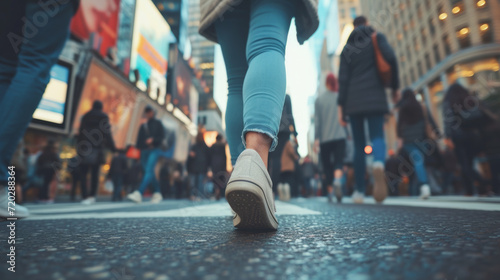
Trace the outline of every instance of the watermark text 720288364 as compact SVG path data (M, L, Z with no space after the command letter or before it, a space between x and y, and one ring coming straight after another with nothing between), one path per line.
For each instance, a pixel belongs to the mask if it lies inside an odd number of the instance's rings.
M6 225L9 229L9 235L7 241L10 246L9 251L7 255L8 259L7 263L9 264L8 270L15 273L15 260L16 262L15 253L15 240L16 236L15 227L15 222L17 219L15 216L15 194L16 196L15 189L16 185L15 178L15 166L8 166L8 173L9 174L8 181L8 198L7 202L8 212L10 216L6 219L10 222Z

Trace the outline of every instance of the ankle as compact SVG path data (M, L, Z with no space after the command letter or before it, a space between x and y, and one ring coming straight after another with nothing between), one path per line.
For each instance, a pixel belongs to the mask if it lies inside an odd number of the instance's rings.
M248 149L252 149L256 151L260 156L267 169L269 150L271 146L272 140L270 137L265 134L256 132L248 132L245 134L246 148Z

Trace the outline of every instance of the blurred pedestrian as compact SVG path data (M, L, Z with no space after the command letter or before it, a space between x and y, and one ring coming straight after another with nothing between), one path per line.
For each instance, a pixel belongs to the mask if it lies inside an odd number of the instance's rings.
M395 54L384 35L376 31L368 25L365 17L361 16L354 20L355 28L349 37L347 43L342 52L339 73L339 84L338 111L341 122L345 123L345 117L349 116L354 141L355 155L354 163L356 190L353 195L353 201L362 204L366 187L365 178L366 171L365 148L366 144L365 127L365 120L368 124L368 130L373 150L374 161L373 166L373 173L375 181L373 196L377 202L381 202L387 197L387 186L384 174L384 163L386 155L386 149L384 135L384 115L389 112L384 83L379 74L376 61L374 42L376 40L380 51L391 68L391 81L389 86L392 90L393 102L397 104L399 83L398 65ZM374 33L376 38L371 39Z
M484 112L483 106L479 101L477 97L471 95L467 89L458 83L449 86L443 101L443 116L446 136L445 143L449 148L454 150L461 167L462 175L467 196L471 196L475 194L474 185L474 181L478 181L481 185L485 185L485 181L473 167L474 159L482 149L484 143L481 138L480 128L486 123L488 123L489 117ZM490 138L485 140L491 141Z
M294 162L299 159L299 157L295 150L295 146L293 141L289 140L285 145L282 153L281 162L281 171L280 180L277 188L280 200L286 201L290 200L291 196L291 187L293 183L294 176L295 166Z
M228 176L227 167L226 144L222 135L218 134L216 137L216 142L210 148L210 158L211 162L210 166L212 173L212 179L214 184L215 192L216 199L219 200L221 196L224 196L225 189L227 182Z
M141 183L143 176L144 171L141 162L137 159L133 159L128 171L127 172L125 180L125 183L128 187L127 193L129 193L133 192L138 189Z
M160 203L163 199L160 187L155 172L156 165L162 153L161 146L165 136L165 131L162 123L156 118L154 109L149 105L144 109L144 114L146 121L141 126L138 134L136 146L141 152L141 163L144 173L139 189L129 194L127 198L137 203L142 202L142 196L148 186L151 184L154 192L151 201L153 203Z
M442 176L442 186L443 194L447 195L455 193L454 183L458 169L458 161L454 151L448 146L446 146L442 154L443 161Z
M422 106L417 100L414 91L408 88L403 91L401 100L398 105L399 109L399 114L397 124L397 134L399 139L400 147L398 148L404 149L408 154L410 159L413 164L420 191L420 197L423 199L427 199L431 195L431 191L425 166L425 156L422 152L421 144L429 138L426 134L427 119L426 115L429 112L425 112ZM434 148L434 154L439 152L437 145Z
M313 188L315 183L314 181L317 176L318 178L318 168L311 159L311 158L308 154L303 160L302 164L301 165L301 169L304 187L305 189L305 196L308 197L314 196L314 188Z
M57 153L54 139L53 141L51 138L47 143L42 152L38 158L36 165L37 174L43 178L43 184L39 190L38 197L39 201L43 203L53 203L53 197L52 200L49 196L49 187L56 173L60 166L60 159Z
M0 27L0 80L0 206L0 217L11 217L7 210L7 194L5 189L8 184L8 167L17 144L25 132L34 112L40 101L50 78L50 70L57 61L69 36L69 26L71 18L78 9L79 1L73 0L58 4L55 10L51 1L21 1L9 0L0 2L0 17L4 23ZM29 216L29 210L17 203L15 213L18 218ZM40 17L45 18L44 24L34 27L32 22L39 22ZM46 11L51 11L49 16Z
M122 201L122 189L125 175L128 170L128 166L127 159L125 155L125 150L118 150L116 154L112 159L109 171L108 176L112 181L113 185L113 190L112 201Z
M77 153L82 159L80 166L81 176L81 182L82 188L87 188L87 176L90 170L91 179L90 182L90 196L85 198L82 203L87 205L95 203L99 184L100 167L105 163L105 148L109 148L113 153L116 149L111 132L111 127L108 115L103 112L103 104L100 100L95 100L91 110L85 114L82 117L77 138Z
M226 116L226 123L228 142L230 147L231 159L234 169L226 189L226 198L236 214L233 225L240 228L263 229L277 229L278 223L274 214L275 210L271 179L267 170L269 152L274 151L278 143L277 137L286 92L286 77L284 60L286 43L291 22L294 16L297 27L297 39L301 44L313 34L319 25L317 12L318 0L250 0L246 1L234 0L225 1L207 0L201 2L200 33L211 40L220 43L226 66L229 88ZM251 203L241 203L244 198L253 198Z
M291 98L289 94L286 94L280 122L277 137L277 145L275 150L269 153L269 163L268 170L269 170L273 186L273 192L277 194L277 186L280 180L281 172L281 159L284 147L290 138L291 135L297 136L294 118L293 116Z
M402 175L399 171L400 163L400 161L394 151L392 149L388 151L388 153L389 157L387 159L385 163L385 174L388 181L389 193L390 196L398 196L399 194L399 186L402 181Z
M315 150L319 150L325 176L325 180L323 183L324 191L323 193L328 195L329 202L332 202L333 192L338 202L342 201L342 182L344 161L346 150L346 134L345 129L342 125L339 116L337 98L338 100L338 82L333 73L329 73L326 78L326 90L315 100Z
M203 198L210 194L205 193L205 182L210 165L210 150L206 144L202 133L201 131L197 134L194 145L190 149L188 159L188 170L189 183L191 190L190 196L191 200L198 198Z

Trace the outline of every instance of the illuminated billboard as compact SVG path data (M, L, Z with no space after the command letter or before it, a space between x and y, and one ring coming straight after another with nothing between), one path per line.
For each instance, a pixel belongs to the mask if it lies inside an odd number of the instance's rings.
M137 0L136 4L130 65L131 72L130 74L133 81L135 78L132 70L137 70L141 79L137 82L137 86L144 91L148 90L151 98L159 101L160 105L163 105L166 93L166 78L168 63L167 59L169 51L169 43L176 41L172 33L170 27L151 0Z

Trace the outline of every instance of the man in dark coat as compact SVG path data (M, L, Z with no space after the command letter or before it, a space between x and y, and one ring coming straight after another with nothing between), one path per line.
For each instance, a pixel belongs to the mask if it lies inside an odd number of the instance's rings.
M85 204L91 204L95 203L95 199L98 187L100 166L105 163L105 154L104 150L106 147L114 151L116 150L113 138L111 132L111 127L108 115L103 112L103 105L101 101L95 100L91 110L82 117L81 123L77 137L77 153L82 159L80 167L81 177L81 188L87 188L87 175L90 170L91 174L91 183L90 196L81 202Z
M353 196L353 200L358 203L362 203L366 187L365 180L366 165L364 149L366 145L365 127L363 122L368 122L370 140L373 147L373 154L374 158L373 171L375 182L374 197L377 202L382 202L387 195L387 187L384 176L384 164L386 152L383 127L385 114L388 113L388 104L384 84L379 74L376 62L375 49L373 42L377 40L378 46L384 58L391 67L391 82L390 87L392 91L393 101L397 104L399 83L397 63L396 57L385 36L377 32L374 40L372 36L375 30L367 24L366 17L359 17L354 20L355 28L349 37L347 43L342 52L339 73L339 92L338 103L341 122L345 124L345 116L349 116L354 140L355 152L354 164L356 184L356 190Z
M215 190L216 199L218 200L221 194L224 195L226 184L228 179L229 179L226 166L227 162L226 151L226 144L221 134L217 134L216 141L210 148L211 160L211 170L213 175L212 178L214 184Z
M163 199L158 181L155 172L155 168L163 150L161 149L162 143L165 137L165 131L163 125L159 120L155 118L155 111L151 106L147 106L144 111L144 114L147 120L140 128L138 135L136 147L141 150L141 161L144 171L144 175L139 189L128 195L127 198L137 203L142 202L142 196L149 184L152 184L154 191L151 201L153 203L160 203Z

